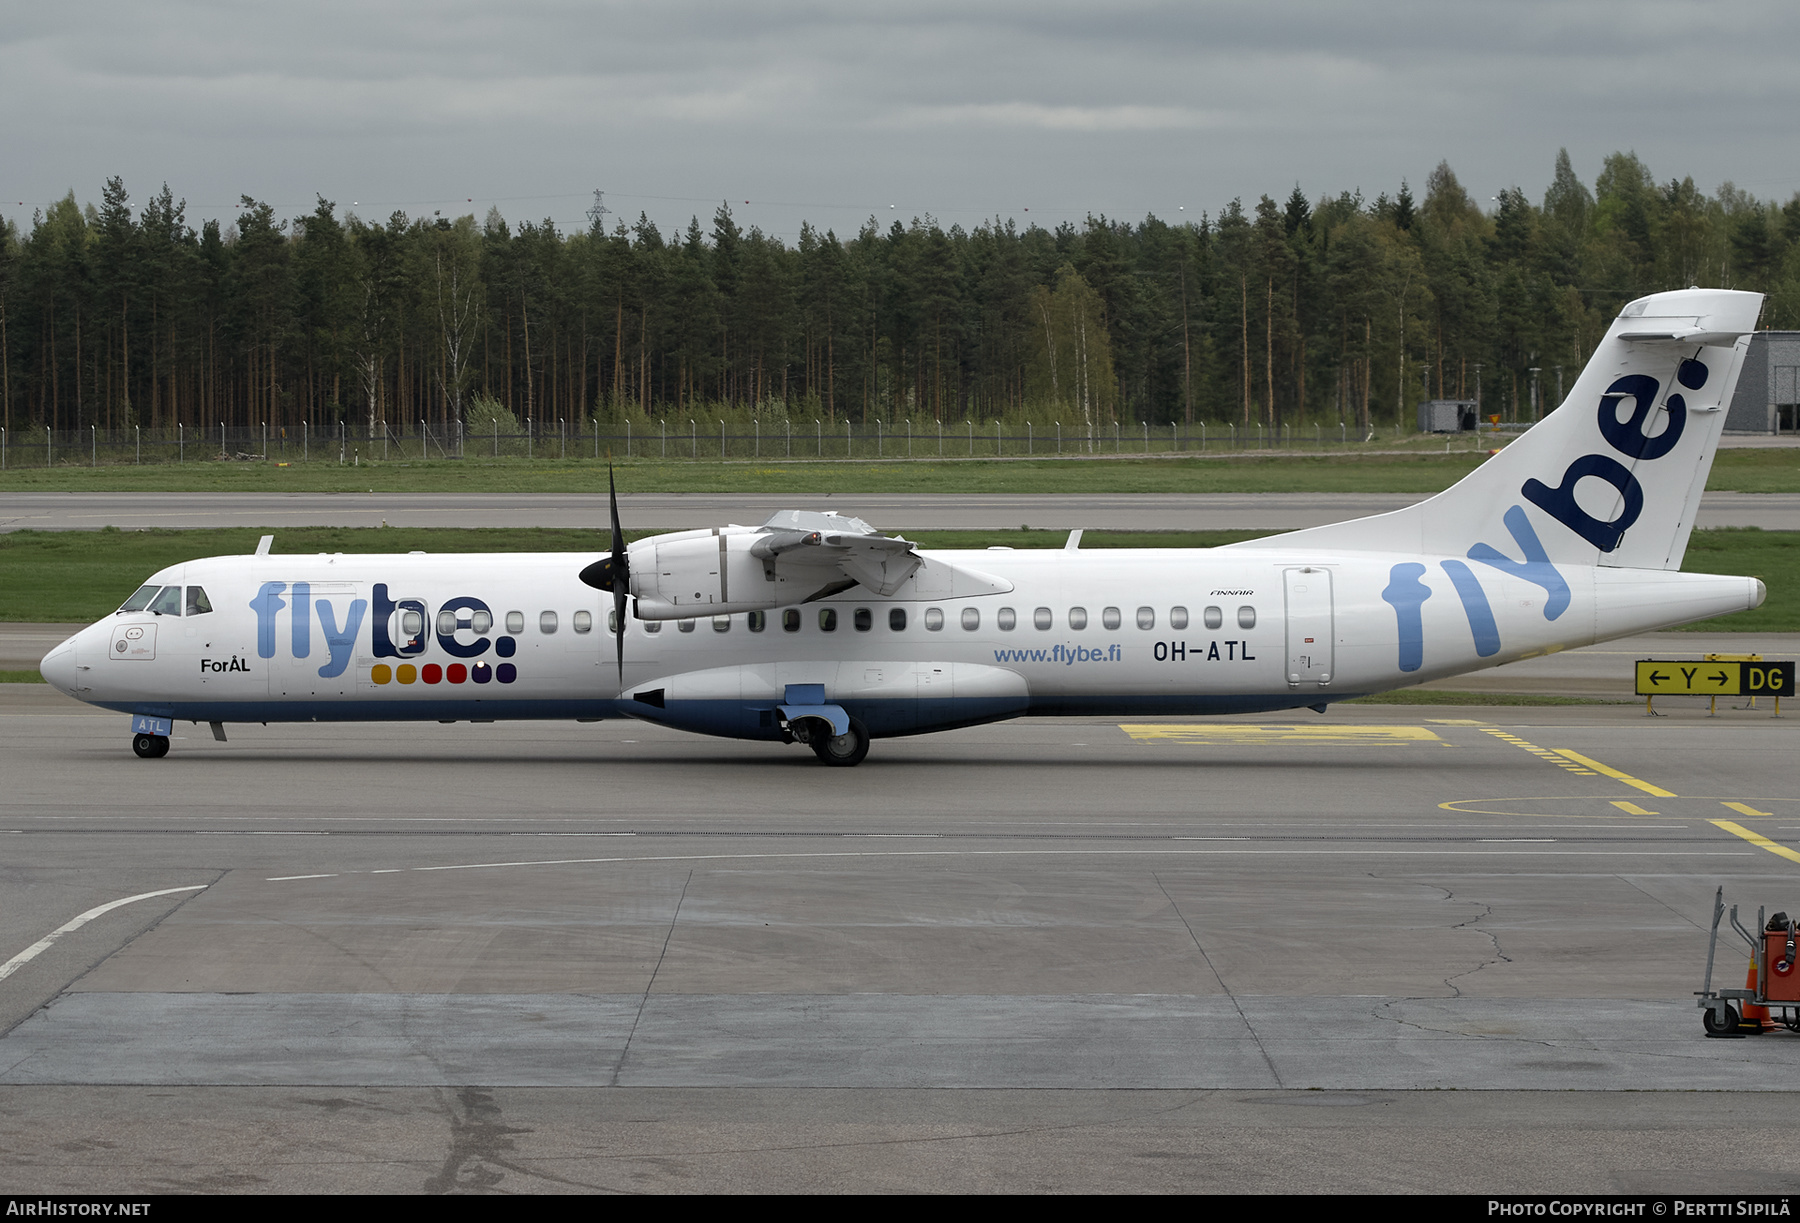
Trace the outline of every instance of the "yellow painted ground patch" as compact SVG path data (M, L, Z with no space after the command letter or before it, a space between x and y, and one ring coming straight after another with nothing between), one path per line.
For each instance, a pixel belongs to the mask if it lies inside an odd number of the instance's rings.
M1395 745L1420 742L1443 742L1437 734L1424 726L1320 725L1254 725L1231 723L1203 724L1121 724L1120 728L1134 739L1147 742L1164 741L1203 744L1293 744L1297 743L1383 745Z
M1724 801L1720 804L1745 816L1758 817L1773 816L1772 812L1762 811L1740 802L1730 801Z

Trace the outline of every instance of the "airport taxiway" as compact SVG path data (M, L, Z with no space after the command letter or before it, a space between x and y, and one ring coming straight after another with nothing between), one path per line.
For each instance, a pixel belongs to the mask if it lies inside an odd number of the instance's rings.
M823 770L799 749L701 739L635 723L237 727L226 744L183 726L166 761L136 760L119 716L86 709L39 685L0 686L0 956L11 969L0 982L0 1188L30 1193L225 1188L272 1190L893 1189L1790 1192L1800 1180L1767 1130L1792 1114L1800 1035L1707 1040L1695 1005L1715 887L1751 911L1800 905L1800 797L1790 766L1800 719L1674 703L1656 720L1634 706L1519 708L1351 707L1261 719L1026 721L878 744L857 770ZM1743 973L1742 954L1724 947L1720 978Z

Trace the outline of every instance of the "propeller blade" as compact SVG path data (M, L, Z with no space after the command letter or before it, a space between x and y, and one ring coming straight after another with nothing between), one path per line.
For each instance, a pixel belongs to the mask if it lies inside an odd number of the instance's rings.
M609 457L609 495L612 551L607 574L613 595L616 658L619 678L622 684L623 672L623 641L627 590L629 585L629 562L617 504L616 485L612 466Z
M623 642L626 606L629 589L629 556L619 515L614 474L609 460L609 490L611 541L611 554L588 565L579 574L579 580L592 588L611 592L613 596L613 625L620 682L623 678Z

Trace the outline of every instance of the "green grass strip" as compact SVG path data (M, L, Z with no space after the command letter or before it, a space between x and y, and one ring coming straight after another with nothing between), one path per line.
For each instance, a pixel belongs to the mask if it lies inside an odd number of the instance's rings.
M805 498L831 494L1067 494L1300 492L1433 493L1448 487L1486 461L1487 453L1458 438L1447 453L1433 439L1416 439L1395 453L1395 443L1382 442L1378 453L1353 449L1318 454L1258 451L1148 457L980 458L978 436L976 457L939 459L707 460L619 458L617 472L621 492L770 493ZM473 455L467 459L366 462L353 466L321 461L279 466L272 462L30 467L10 466L0 473L0 491L358 492L605 492L606 461L484 458ZM1800 451L1788 447L1721 450L1711 472L1708 489L1750 492L1800 492Z

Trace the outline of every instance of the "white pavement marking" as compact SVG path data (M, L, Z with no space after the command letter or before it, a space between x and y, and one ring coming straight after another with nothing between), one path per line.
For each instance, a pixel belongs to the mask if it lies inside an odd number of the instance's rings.
M86 911L49 934L0 966L0 980L4 980L52 945L60 936L74 931L91 921L113 910L139 901L172 894L202 890L211 885L193 885L144 893L111 901Z
M1276 849L1181 849L1101 850L1072 848L1045 850L964 850L788 852L729 854L688 854L483 862L401 868L388 871L342 871L347 876L378 873L426 873L503 868L716 861L937 857L1033 857L1078 855L1084 857L1304 856L1328 853L1334 856L1480 856L1491 857L1525 855L1541 857L1751 857L1749 850L1677 851L1628 850L1505 850L1443 849L1405 850ZM335 873L264 878L269 882L341 877Z

